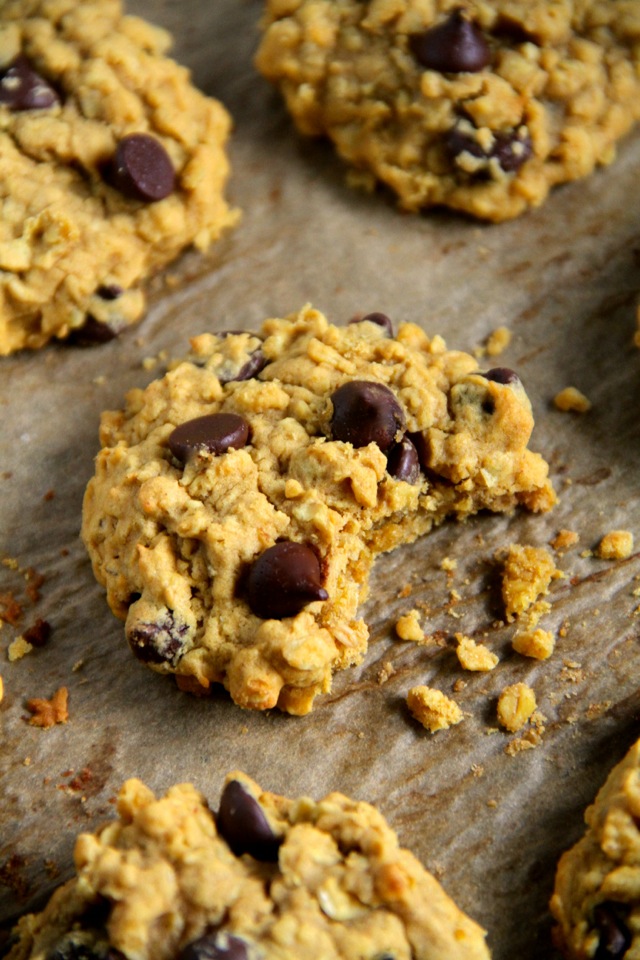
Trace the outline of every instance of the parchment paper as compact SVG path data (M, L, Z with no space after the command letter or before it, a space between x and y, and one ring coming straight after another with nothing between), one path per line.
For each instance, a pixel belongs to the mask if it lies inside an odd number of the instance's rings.
M136 0L129 8L175 31L175 56L192 67L197 84L223 101L235 117L230 198L245 211L241 226L206 257L191 252L154 284L147 318L119 340L91 350L58 346L0 361L0 551L18 564L0 566L0 592L13 591L25 610L21 621L0 631L0 668L6 691L0 710L0 922L6 929L20 912L34 908L71 872L73 838L112 814L112 800L123 779L136 774L159 791L182 779L197 783L216 807L223 775L231 768L244 769L265 787L292 796L339 790L374 803L464 910L487 927L495 960L552 958L547 907L557 856L582 833L582 813L609 771L639 734L640 598L640 553L620 563L580 556L612 528L632 529L640 543L640 352L632 343L640 278L640 135L622 144L617 162L591 178L556 191L544 207L511 223L489 227L444 213L404 216L385 193L369 196L351 191L329 145L297 138L277 96L252 68L261 3L252 0ZM162 364L145 370L143 358L184 353L188 337L206 330L257 326L267 315L283 315L309 301L340 324L357 312L382 311L444 335L450 347L471 350L500 324L514 331L510 348L496 361L520 371L538 420L531 445L549 459L561 502L548 516L478 517L463 527L448 525L414 545L379 560L363 615L371 626L371 645L364 664L336 676L332 690L305 719L239 711L222 692L212 700L195 700L135 662L93 576L79 536L82 494L93 471L100 411L120 406L125 391L162 373ZM551 587L552 611L541 624L557 636L556 652L546 663L523 658L511 651L512 626L502 626L495 551L511 542L545 545L561 527L579 532L580 542L557 561L568 576ZM430 606L424 629L450 639L457 630L485 641L502 659L490 674L462 673L452 645L421 647L395 639L394 621L418 602ZM501 689L518 679L532 684L547 723L539 746L511 757L504 750L514 737L498 729L494 704ZM455 696L466 714L463 724L432 736L411 719L403 700L410 685L426 682L450 694L459 678L468 682ZM69 687L69 722L44 731L26 723L25 699L50 696L62 685ZM54 627L48 645L11 664L8 644L40 616ZM556 392L571 383L594 402L587 415L559 413L550 403ZM25 593L27 567L44 576L38 599ZM459 560L453 578L439 568L446 556ZM378 675L387 661L396 672L383 684ZM450 607L450 588L462 598ZM397 595L409 582L411 597Z

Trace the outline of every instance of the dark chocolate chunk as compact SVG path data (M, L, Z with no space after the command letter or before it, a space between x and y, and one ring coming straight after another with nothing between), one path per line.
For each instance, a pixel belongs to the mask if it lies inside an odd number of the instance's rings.
M23 638L34 647L39 648L44 647L50 638L52 628L48 621L38 618L33 625L23 632Z
M401 407L392 391L382 383L354 380L344 384L335 391L331 398L333 405L333 417L331 423L332 439L350 443L355 447L363 447L374 441L384 451L391 447L405 427L405 417Z
M311 602L328 599L328 593L322 586L322 573L319 560L313 549L305 544L289 541L284 541L275 544L263 552L252 565L247 580L247 597L249 605L254 614L263 619L281 619L295 615Z
M136 622L132 628L127 630L127 639L134 654L139 660L145 663L174 663L182 652L184 645L184 637L188 629L186 624L177 624L172 611L167 611L165 615L156 622Z
M119 141L115 154L105 174L110 184L126 196L146 202L158 201L170 195L175 188L176 176L172 163L163 145L154 137L144 133L127 135Z
M406 435L401 441L390 449L387 456L387 471L395 478L413 484L417 483L420 477L420 463L418 453L414 444Z
M185 948L180 955L179 960L247 960L248 956L246 943L239 938L223 931L211 931Z
M221 796L220 805L216 818L218 832L236 856L246 853L263 862L277 862L279 848L283 840L274 834L268 821L260 805L256 800L238 780L231 780L226 784Z
M487 66L491 58L490 47L481 29L466 17L461 10L457 9L442 23L422 33L411 35L409 41L411 51L420 64L426 68L444 73L479 72Z
M599 936L599 944L593 960L622 960L632 941L632 937L626 922L629 909L627 906L611 901L605 901L596 906L593 913L594 924Z
M509 368L498 368L493 368L486 372L479 374L485 378L485 379L506 385L511 384L518 383L520 378L517 373Z
M468 153L472 156L488 161L495 158L504 172L514 172L532 156L532 146L531 139L525 128L503 132L495 133L492 145L488 152L469 134L464 132L457 124L445 137L445 146L450 156L454 160L463 153ZM486 169L479 169L477 176L487 176Z
M210 452L218 456L230 449L238 449L246 445L249 437L249 426L247 421L238 414L221 412L192 419L175 428L168 438L168 444L171 451L178 460L185 463L193 456L199 453Z
M386 314L378 312L372 312L360 318L355 318L348 322L351 324L368 321L376 324L384 328L390 337L394 336L392 321Z
M52 86L40 75L33 68L25 56L20 55L6 68L0 72L0 103L7 105L12 110L20 111L38 109L46 109L58 103L60 98Z

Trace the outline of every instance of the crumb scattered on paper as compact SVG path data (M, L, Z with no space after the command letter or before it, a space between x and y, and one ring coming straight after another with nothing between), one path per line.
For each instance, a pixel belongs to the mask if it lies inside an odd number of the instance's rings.
M399 617L395 625L396 633L401 640L420 642L424 637L424 632L420 625L420 613L418 609L414 608L406 614Z
M596 555L602 559L610 559L621 560L626 559L632 554L634 541L633 535L630 531L624 530L613 530L603 536L596 550Z
M564 412L587 413L592 407L591 401L579 390L572 386L568 386L555 395L554 400L554 404L557 409Z
M505 688L499 696L497 707L497 712L499 723L510 732L517 732L529 721L537 706L535 693L531 687L524 683L516 683Z
M460 665L466 670L477 672L487 672L494 669L499 662L499 658L483 644L478 644L471 638L461 633L456 633L455 638L457 642L456 652Z
M514 650L524 656L540 660L544 660L549 658L554 651L555 642L552 632L540 628L533 629L517 630L512 641L512 646Z
M561 529L550 542L551 547L558 552L563 552L579 542L579 536L576 532L565 529Z
M504 561L502 581L502 593L507 621L511 622L529 609L541 595L545 595L552 580L564 575L558 570L550 553L543 547L535 547L511 543Z
M439 730L447 729L451 726L460 723L463 718L462 710L453 700L445 696L442 692L424 685L419 685L410 689L407 695L407 704L413 716L427 729L433 733Z
M49 700L42 698L32 698L27 701L26 707L32 715L28 722L33 725L47 729L57 724L66 723L68 719L68 691L66 687L60 687Z

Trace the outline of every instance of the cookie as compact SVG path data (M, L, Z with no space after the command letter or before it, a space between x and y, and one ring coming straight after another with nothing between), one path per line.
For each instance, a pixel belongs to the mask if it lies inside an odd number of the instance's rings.
M314 697L330 688L332 672L359 662L366 651L368 630L355 614L367 591L368 576L375 556L415 539L449 516L461 520L480 510L512 511L518 504L536 512L548 509L555 500L545 461L526 447L533 427L531 407L517 374L502 367L480 374L474 357L447 349L441 336L430 337L414 323L403 323L393 337L389 318L377 313L338 328L309 306L286 318L266 320L260 334L231 332L194 337L190 355L145 389L130 391L124 410L102 415L100 452L85 495L82 532L98 581L105 586L112 611L126 621L126 636L135 656L158 671L176 674L180 687L201 693L222 682L239 706L263 710L276 706L296 715L310 711Z
M378 180L396 192L402 209L413 211L438 204L492 221L503 221L541 203L554 185L582 177L614 158L615 144L640 116L640 9L636 0L529 0L429 0L343 0L339 3L310 0L267 0L256 64L263 75L279 87L298 129L305 135L327 135L353 171L352 179L370 187Z
M613 770L585 815L587 831L573 848L563 854L559 862L550 908L557 925L554 932L557 946L568 960L585 960L590 957L605 960L621 960L638 956L640 949L640 740L633 745L624 758Z
M92 341L110 339L124 326L139 319L145 307L141 283L192 244L203 251L237 219L237 212L229 209L223 195L229 167L224 148L231 120L222 106L193 87L187 70L165 55L172 39L166 31L123 13L119 0L4 0L0 13L0 336L0 355L75 334Z
M24 916L17 926L8 960L266 960L489 960L483 929L462 912L412 854L399 846L396 836L375 807L333 792L317 803L306 797L292 800L264 791L246 775L236 772L227 776L217 812L213 813L202 795L190 784L173 785L160 800L138 779L124 783L117 801L118 818L92 834L80 834L75 845L76 875L56 891L41 914Z

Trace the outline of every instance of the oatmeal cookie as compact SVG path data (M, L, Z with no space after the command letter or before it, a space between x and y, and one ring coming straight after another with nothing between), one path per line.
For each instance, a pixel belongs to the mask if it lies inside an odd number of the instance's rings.
M74 333L93 340L109 339L124 326L139 319L145 306L141 283L190 244L204 251L238 215L227 207L223 194L229 168L224 148L230 122L224 107L192 86L187 70L165 55L171 40L167 32L136 17L124 15L118 0L4 0L0 14L0 355L41 346L53 337L64 338Z
M409 851L401 848L395 835L376 808L334 792L318 802L306 797L293 800L264 791L246 775L235 771L226 778L217 813L213 813L202 795L190 784L175 785L160 800L137 779L125 781L116 804L119 817L92 834L80 834L75 845L76 876L56 891L42 913L25 917L19 922L7 960L64 960L71 957L92 960L335 960L490 960L483 930L457 907L438 883Z
M625 757L613 770L585 815L587 831L573 848L563 854L559 862L553 894L550 905L556 923L555 936L559 950L570 960L587 960L591 958L620 960L640 956L640 740L634 744Z
M355 172L353 178L371 186L377 180L392 188L404 209L411 211L440 204L492 221L505 220L541 203L554 185L582 177L614 158L616 143L640 116L640 7L636 0L492 0L338 0L267 0L263 36L256 58L257 69L280 88L297 127L305 135L327 135Z
M329 690L332 672L359 662L367 648L367 626L355 617L375 555L414 540L448 517L463 519L480 510L512 511L518 504L536 512L550 508L555 498L544 459L526 448L534 424L530 404L517 374L502 367L481 374L472 356L447 349L441 336L430 337L414 323L403 323L393 337L389 318L377 313L338 328L309 306L284 319L267 319L260 332L204 334L192 339L192 353L145 389L130 391L124 411L104 413L101 426L102 447L84 501L83 537L114 614L125 620L128 641L137 658L159 671L176 674L180 687L202 693L221 682L240 706L262 710L276 706L295 715L308 712L317 693Z

